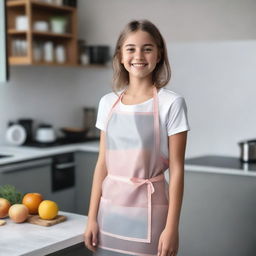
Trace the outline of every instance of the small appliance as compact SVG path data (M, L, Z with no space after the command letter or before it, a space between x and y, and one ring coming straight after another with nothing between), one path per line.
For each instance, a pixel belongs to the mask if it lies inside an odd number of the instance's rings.
M50 143L55 141L56 139L55 131L54 130L52 126L53 125L47 124L40 124L37 129L36 134L36 140L37 142L46 143Z

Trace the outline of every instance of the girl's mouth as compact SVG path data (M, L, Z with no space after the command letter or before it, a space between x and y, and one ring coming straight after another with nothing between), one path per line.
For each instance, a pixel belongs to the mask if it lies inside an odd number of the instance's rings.
M142 63L133 63L132 66L137 67L143 67L147 65L148 64Z

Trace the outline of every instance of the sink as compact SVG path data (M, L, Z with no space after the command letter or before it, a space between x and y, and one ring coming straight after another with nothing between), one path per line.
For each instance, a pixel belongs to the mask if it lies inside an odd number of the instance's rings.
M13 155L4 155L0 154L0 158L11 157Z

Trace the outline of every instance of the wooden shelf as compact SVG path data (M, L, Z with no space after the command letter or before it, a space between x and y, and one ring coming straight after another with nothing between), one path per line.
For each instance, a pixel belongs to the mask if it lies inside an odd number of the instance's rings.
M26 0L17 0L13 1L9 0L6 5L8 6L6 7L17 7L24 6L24 8L26 4Z
M76 67L78 65L71 63L67 62L63 63L51 62L33 62L32 65L39 66L60 66L58 67L64 66L62 67L72 66Z
M45 8L55 10L68 12L72 12L72 11L76 10L76 8L68 6L66 6L62 5L62 6L46 3L39 0L29 0L32 5L33 6L41 8ZM7 2L7 7L17 7L24 6L27 4L27 0L10 0L8 1Z
M30 57L29 59L27 56L9 56L9 64L12 65L30 65L31 63Z
M8 29L8 34L11 35L24 35L25 36L28 31L24 30L21 31L20 29L20 31L15 29Z
M66 33L64 34L48 32L36 31L32 31L32 35L46 37L51 37L55 38L53 37L62 38L72 38L72 34ZM30 32L26 30L18 31L20 30L10 29L8 31L8 34L13 35L25 35Z
M110 66L109 65L99 64L89 64L85 65L79 64L76 66L83 68L109 68Z
M45 37L58 38L64 38L62 39L66 38L69 39L73 37L72 34L68 33L62 33L64 34L58 33L47 32L37 31L32 31L32 35L37 36Z
M76 10L76 8L68 6L66 6L62 5L62 6L51 4L45 3L40 1L32 0L31 0L32 6L37 6L37 7L50 9L57 10L61 11L72 12Z

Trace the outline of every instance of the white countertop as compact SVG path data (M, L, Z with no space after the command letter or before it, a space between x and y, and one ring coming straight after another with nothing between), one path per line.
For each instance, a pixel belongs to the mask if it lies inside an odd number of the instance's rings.
M78 143L58 146L46 148L39 148L23 146L3 146L5 145L0 146L0 154L5 155L11 155L13 156L9 157L0 158L0 165L8 164L32 159L45 157L57 154L71 152L82 151L95 152L99 152L99 141L92 141L90 142Z
M256 177L256 163L251 163L241 162L238 156L233 156L211 155L202 155L204 156L195 157L188 159L186 159L185 164L185 171L200 172L206 173L223 174L243 176L251 176Z
M21 223L19 224L15 223L8 218L6 219L7 223L3 226L0 226L0 235L1 233L0 242L0 256L15 256L19 255L30 256L41 256L58 251L76 244L83 242L83 234L86 226L87 220L87 216L86 216L60 211L59 214L67 216L67 220L63 222L49 227L45 227L33 224L27 223Z
M2 165L39 158L46 157L53 155L64 153L82 151L99 153L99 141L92 141L90 142L78 143L58 146L46 148L39 148L23 146L0 146L0 154L7 155L12 155L12 157L0 158L0 166ZM221 174L235 175L246 176L256 176L256 164L252 164L242 163L240 164L237 157L215 156L201 156L188 159L185 163L185 171Z

